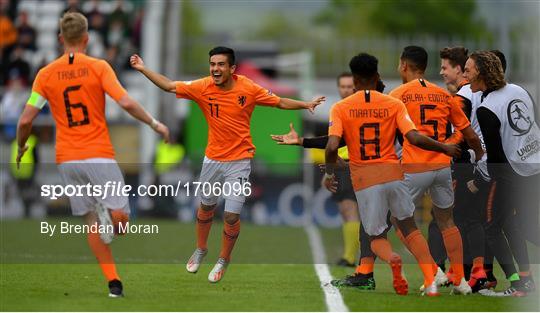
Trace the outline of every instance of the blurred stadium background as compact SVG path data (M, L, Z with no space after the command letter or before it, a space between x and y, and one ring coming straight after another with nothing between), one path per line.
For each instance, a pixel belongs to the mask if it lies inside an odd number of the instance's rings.
M57 41L58 19L65 11L81 11L89 18L91 38L88 54L108 60L129 92L151 112L166 123L175 135L176 141L174 147L164 148L149 129L138 124L109 99L107 114L112 140L128 184L172 183L197 179L206 141L206 124L197 106L163 93L128 66L128 56L138 52L150 68L177 80L188 80L208 75L207 50L218 45L230 46L238 52L238 70L279 95L306 99L319 94L327 95L327 103L313 114L257 108L253 116L252 131L257 150L252 177L254 192L244 210L245 220L264 225L300 225L312 221L326 227L337 227L341 221L327 191L320 189L320 173L313 164L323 161L322 153L304 151L297 147L275 146L268 134L287 132L289 121L304 135L320 135L325 133L329 107L338 99L335 77L346 70L350 57L363 50L379 57L381 75L387 86L387 92L399 84L396 70L398 57L403 47L409 44L423 45L429 53L428 79L440 83L438 51L445 46L462 45L473 51L479 49L501 49L508 58L508 80L525 86L538 104L540 93L540 38L539 25L540 5L538 1L342 1L338 0L316 1L131 1L127 0L57 1L0 0L1 23L0 138L2 167L0 201L2 219L37 218L53 215L69 215L67 199L49 200L39 197L39 185L61 183L54 161L54 129L50 113L45 109L35 124L37 143L34 165L29 172L16 174L10 161L17 120L29 93L33 79L39 68L56 58L61 51ZM196 198L179 197L131 198L134 216L168 217L188 222L192 221ZM419 220L428 221L431 217L428 208L419 211Z
M507 55L508 63L507 80L523 85L540 103L540 1L416 0L220 1L133 1L125 0L59 1L0 0L0 159L1 163L0 182L1 310L130 311L186 310L239 311L325 311L324 298L313 268L312 253L306 233L298 226L314 223L320 226L326 257L332 263L342 251L341 219L329 193L320 187L320 174L316 164L324 160L322 152L305 151L298 147L277 146L268 135L286 133L290 122L305 136L326 134L329 107L339 98L336 88L336 76L347 70L350 57L363 50L379 57L381 75L389 91L400 83L396 72L398 57L403 47L412 44L425 46L430 56L427 78L440 84L438 51L445 46L462 45L472 51L479 49L499 49ZM178 263L184 263L192 252L194 211L198 204L194 197L132 197L130 201L135 221L161 225L159 236L130 235L114 243L115 257L126 283L128 301L116 302L103 301L104 292L98 267L84 242L84 235L48 237L39 233L39 220L83 222L71 217L67 199L50 200L40 197L39 188L45 184L62 184L54 160L54 128L50 112L45 108L35 123L36 147L29 166L18 172L12 162L17 120L29 95L33 79L38 70L61 53L57 38L59 16L67 10L82 11L89 19L91 39L88 54L105 59L113 66L129 93L172 129L176 140L173 146L162 146L149 128L137 123L108 98L107 113L111 138L128 185L165 184L197 180L206 142L207 125L197 106L162 92L129 67L128 58L131 53L139 53L150 68L177 80L189 80L208 75L208 50L217 45L231 46L237 53L239 71L279 95L306 99L319 94L327 96L327 102L313 115L302 112L282 111L259 107L253 113L252 132L257 151L252 170L253 195L247 200L243 213L242 236L234 254L235 259L226 279L218 285L209 285L204 274L196 277L185 272ZM392 297L389 269L377 263L377 293L362 293L355 289L341 290L347 304L354 311L397 310L440 311L484 310L489 311L538 310L540 297L528 297L524 300L474 297L427 299L416 297ZM414 264L406 264L410 286L419 286L423 279ZM211 247L219 247L221 225L216 222L209 243ZM429 205L423 205L417 216L424 226L431 220ZM349 273L350 269L331 267L332 275L337 278ZM390 233L397 250L405 255L405 250ZM217 250L211 249L208 262L215 261ZM207 273L211 265L205 264L201 272ZM408 254L406 263L414 262Z

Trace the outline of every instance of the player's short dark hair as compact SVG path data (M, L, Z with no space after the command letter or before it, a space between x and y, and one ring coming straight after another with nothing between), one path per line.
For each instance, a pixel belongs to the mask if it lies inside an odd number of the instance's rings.
M400 58L403 60L408 62L408 64L418 71L425 72L427 65L428 59L428 55L425 49L421 47L417 46L408 46L404 48Z
M504 54L504 53L499 50L495 49L496 50L490 50L491 53L495 54L500 61L502 66L503 71L504 73L506 72L507 64L506 58Z
M478 71L478 78L482 80L485 84L488 90L497 90L505 86L504 73L502 68L502 64L495 54L489 51L476 51L471 54L470 58L475 61L475 64Z
M236 60L235 59L235 53L233 49L227 47L221 46L217 46L219 47L215 47L209 51L209 57L211 57L215 55L226 55L228 59L229 65L235 65Z
M375 77L378 73L378 60L376 57L366 53L360 53L352 58L349 64L350 69L353 75L362 80L367 81Z
M467 62L468 56L468 50L465 48L461 46L458 46L454 47L446 47L442 49L441 49L439 54L441 59L447 59L451 66L453 67L460 66L462 71L464 71L466 60Z
M337 84L339 85L341 79L345 77L353 77L352 73L350 72L342 72L337 78Z

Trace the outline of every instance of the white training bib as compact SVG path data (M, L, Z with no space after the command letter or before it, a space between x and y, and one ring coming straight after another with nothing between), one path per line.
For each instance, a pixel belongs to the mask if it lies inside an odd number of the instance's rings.
M480 139L483 148L485 151L485 146L483 137L477 117L476 110L480 106L482 93L481 91L476 92L472 92L471 87L470 89L470 84L466 84L460 88L457 94L467 99L471 102L471 113L470 120L471 126Z
M485 97L480 106L488 109L496 115L501 123L500 132L504 152L514 171L521 176L529 176L540 173L540 130L535 120L534 103L527 91L520 87L514 84L508 84L504 87L490 93Z

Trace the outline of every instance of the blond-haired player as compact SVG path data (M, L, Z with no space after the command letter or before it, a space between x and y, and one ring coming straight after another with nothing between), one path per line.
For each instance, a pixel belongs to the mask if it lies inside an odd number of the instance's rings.
M17 164L27 149L26 142L31 132L33 121L45 105L49 104L56 127L56 161L65 185L105 185L108 181L124 185L122 174L114 158L115 154L110 140L105 114L105 94L107 94L132 116L149 126L168 141L169 131L167 127L156 120L144 110L140 104L131 98L119 82L112 68L106 61L90 57L85 54L89 39L87 19L81 13L65 13L60 21L60 41L64 47L64 54L39 71L33 85L31 95L18 122L17 135L18 149ZM88 225L98 224L105 226L127 221L130 208L127 196L118 196L94 197L87 195L69 197L73 215L83 217ZM109 245L114 234L106 232L88 232L88 243L98 262L108 282L110 298L123 296L123 289Z

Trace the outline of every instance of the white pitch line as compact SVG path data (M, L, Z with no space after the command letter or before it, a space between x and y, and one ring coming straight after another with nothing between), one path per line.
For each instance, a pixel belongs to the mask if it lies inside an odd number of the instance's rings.
M326 305L329 312L348 312L349 310L345 304L341 295L338 289L330 284L330 282L333 278L328 267L320 233L317 227L313 225L304 226L304 228L308 236L309 242L313 256L315 270L321 283L321 287L324 292Z

